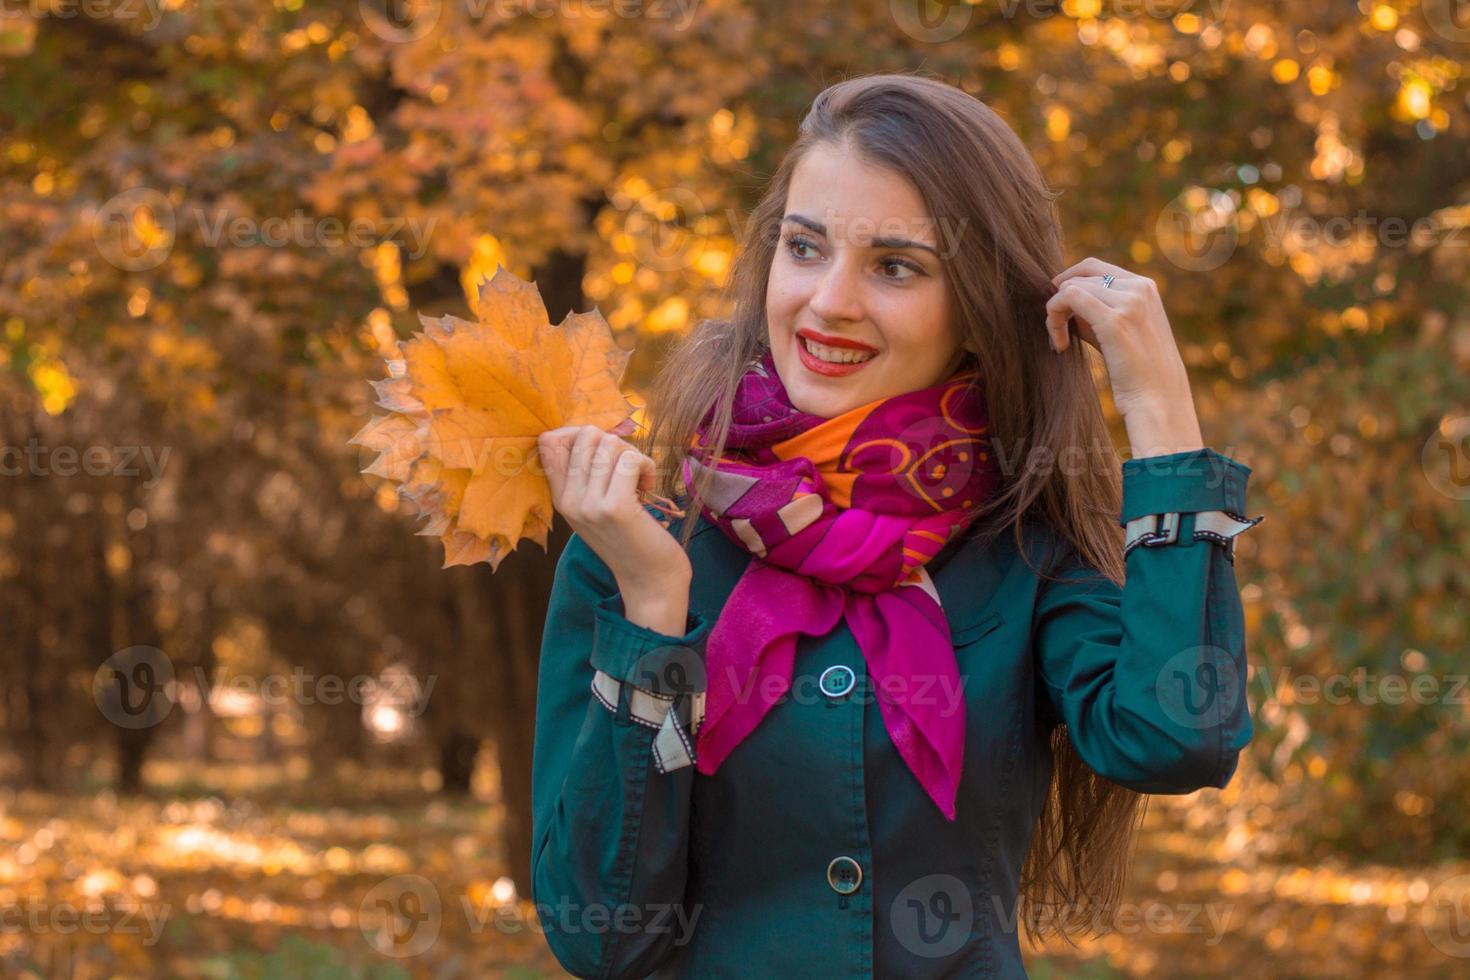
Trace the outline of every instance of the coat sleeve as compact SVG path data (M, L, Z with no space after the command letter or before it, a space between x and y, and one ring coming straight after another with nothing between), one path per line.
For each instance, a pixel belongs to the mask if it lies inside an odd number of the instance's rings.
M611 571L575 533L557 563L540 654L532 771L532 897L550 949L567 972L579 977L614 978L646 976L671 954L678 937L687 872L688 818L693 775L692 741L684 726L698 726L688 709L689 696L668 683L671 673L681 684L692 661L701 665L709 623L691 611L683 637L666 636L628 621ZM657 753L656 741L688 749L688 757L667 764ZM687 674L698 675L698 691L703 691L703 672L697 667Z
M1054 581L1044 581L1034 614L1033 639L1044 712L1065 725L1080 757L1099 775L1140 792L1173 795L1227 785L1253 732L1246 700L1247 667L1243 613L1234 571L1234 536L1262 520L1243 517L1249 467L1206 448L1124 461L1121 523L1126 527L1125 582L1121 587L1082 563L1073 550Z

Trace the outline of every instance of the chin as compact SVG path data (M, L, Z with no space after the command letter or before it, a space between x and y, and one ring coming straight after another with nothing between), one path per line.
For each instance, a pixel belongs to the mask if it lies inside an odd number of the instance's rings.
M776 357L775 362L777 371L794 407L805 413L831 419L871 400L860 395L851 380L836 379L831 385L815 378L798 362Z
M788 388L793 405L803 412L827 419L833 418L865 403L867 399L846 393L821 390L814 391L811 385L798 385L798 389L794 391Z

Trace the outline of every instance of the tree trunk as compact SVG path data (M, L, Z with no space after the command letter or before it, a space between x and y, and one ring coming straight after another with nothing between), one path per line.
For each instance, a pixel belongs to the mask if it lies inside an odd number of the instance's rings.
M134 729L118 728L116 744L117 766L117 790L120 795L137 795L144 789L141 771L151 739L152 728Z
M496 700L491 719L499 768L504 817L503 844L508 873L521 895L530 895L532 840L531 798L535 711L540 649L555 567L570 533L564 521L554 520L544 556L537 548L507 557L493 580L485 582L484 594L493 596L492 625L495 639L492 660L497 666ZM586 305L581 283L586 271L586 254L558 251L549 256L546 266L533 271L552 323ZM590 226L602 202L593 200L582 201ZM488 567L484 568L485 579L490 580Z
M542 630L556 564L569 533L564 521L554 523L544 555L537 546L524 544L505 559L493 575L488 565L447 571L453 577L446 606L453 646L434 661L444 665L448 679L466 678L455 690L435 689L426 718L439 749L444 792L456 794L468 793L473 766L455 753L468 728L487 725L499 766L501 797L505 818L502 842L508 873L522 894L529 894L531 855L531 786L536 688ZM531 271L552 324L587 306L582 284L586 271L586 254L559 250ZM442 275L410 292L414 306L426 306L429 295L443 295L457 286L457 271L445 268ZM605 202L601 198L581 201L589 226Z
M121 601L114 623L113 649L120 650L135 646L150 646L161 663L168 660L162 650L163 639L153 620L149 593L133 575L121 582L110 580L108 586ZM158 730L157 722L137 727L115 724L114 732L117 790L121 795L138 795L143 789L142 770L148 750ZM145 693L150 712L160 723L168 713L163 700L169 695L161 687Z
M453 726L439 738L439 769L442 781L441 792L453 796L467 796L470 792L480 746L480 738Z

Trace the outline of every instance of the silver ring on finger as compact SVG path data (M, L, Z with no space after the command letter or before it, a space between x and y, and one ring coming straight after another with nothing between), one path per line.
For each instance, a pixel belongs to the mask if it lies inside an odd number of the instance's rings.
M1104 288L1110 288L1117 277L1113 274L1105 274L1102 278L1102 284Z

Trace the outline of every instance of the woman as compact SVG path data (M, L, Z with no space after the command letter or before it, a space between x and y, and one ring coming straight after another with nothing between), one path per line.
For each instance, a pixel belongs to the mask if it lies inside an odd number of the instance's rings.
M1251 735L1241 608L1233 571L1233 536L1261 519L1243 519L1248 468L1203 446L1184 367L1152 281L1091 257L1065 270L1052 194L1019 140L989 108L960 90L919 76L850 79L821 92L755 214L733 272L734 316L701 324L663 367L652 402L648 449L671 446L668 466L593 426L554 429L539 440L556 507L575 531L559 562L541 656L533 767L533 897L551 949L572 974L589 977L1023 977L1017 916L1034 936L1073 931L1118 898L1141 795L1226 786ZM1087 362L1068 325L1101 352L1133 452L1119 473ZM637 497L655 488L688 504L676 525Z

